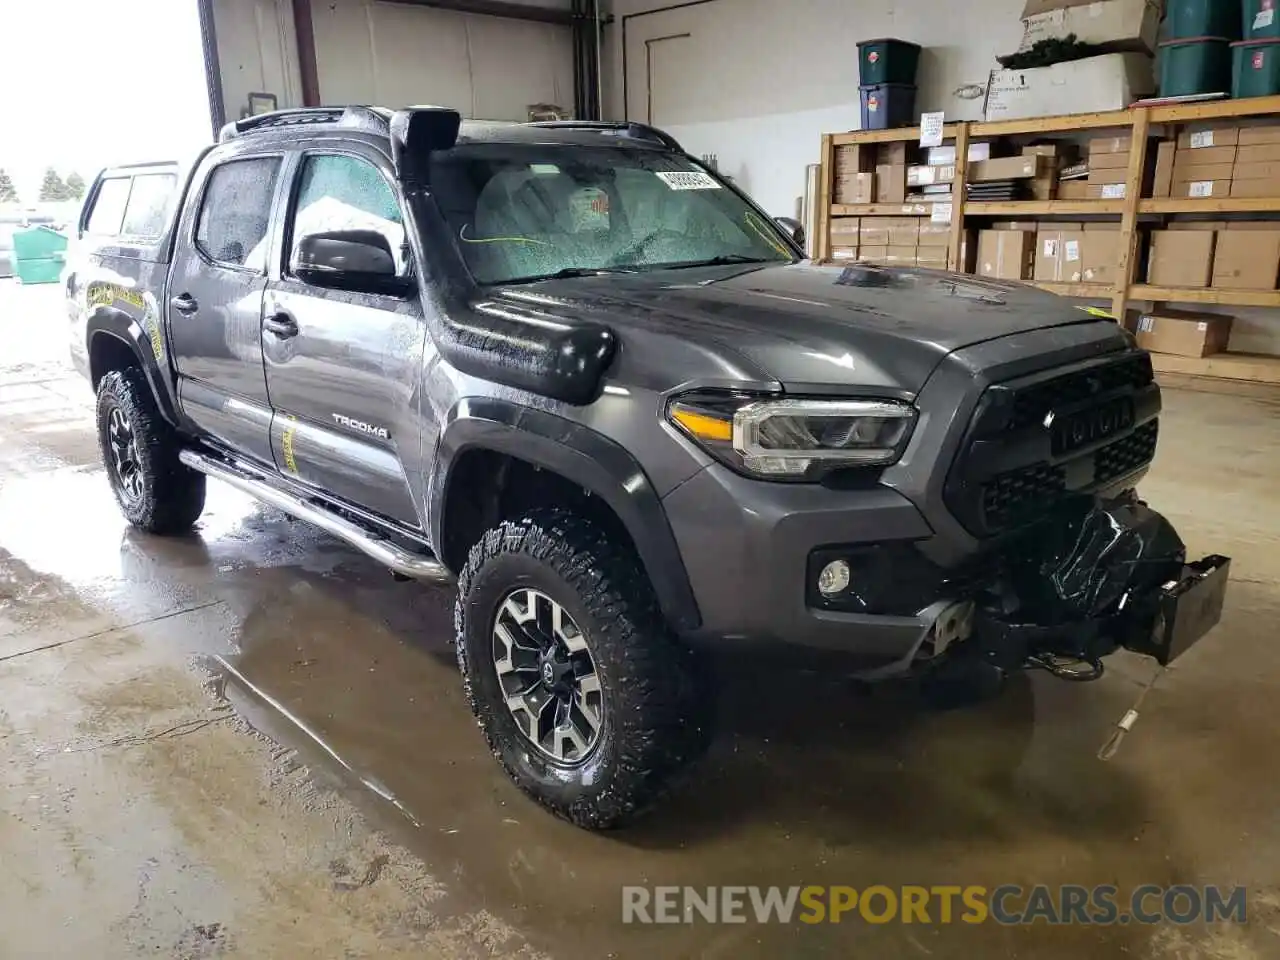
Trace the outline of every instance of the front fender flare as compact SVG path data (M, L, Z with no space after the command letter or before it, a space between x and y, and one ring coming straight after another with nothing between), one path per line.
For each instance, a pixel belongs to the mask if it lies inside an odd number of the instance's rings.
M427 494L428 523L433 543L442 543L449 473L463 452L477 448L505 454L556 473L602 499L622 522L632 539L667 622L679 633L694 630L702 622L682 559L659 498L638 462L620 445L589 428L547 412L503 400L484 398L463 398L450 411L442 427Z

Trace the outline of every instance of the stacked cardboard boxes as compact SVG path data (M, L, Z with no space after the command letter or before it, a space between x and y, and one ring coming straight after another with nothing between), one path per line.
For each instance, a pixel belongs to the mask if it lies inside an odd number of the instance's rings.
M1240 128L1230 193L1231 197L1280 197L1280 124L1267 124Z
M1088 145L1088 158L1089 168L1087 196L1093 199L1123 199L1125 195L1128 169L1130 160L1131 138L1127 136L1093 138Z
M1206 222L1174 223L1169 229L1152 231L1146 281L1154 286L1274 291L1280 271L1280 222Z
M1002 228L978 231L977 275L998 279L1025 280L1033 277L1036 245L1036 225L1032 223L1011 223Z
M831 219L831 257L835 260L857 259L859 250L859 238L861 218L855 217L837 217Z
M874 151L871 146L857 144L835 147L835 169L833 187L833 202L839 204L872 203L875 197Z
M1178 198L1226 197L1230 195L1233 172L1236 157L1239 129L1233 125L1191 126L1178 136L1173 163L1171 197Z

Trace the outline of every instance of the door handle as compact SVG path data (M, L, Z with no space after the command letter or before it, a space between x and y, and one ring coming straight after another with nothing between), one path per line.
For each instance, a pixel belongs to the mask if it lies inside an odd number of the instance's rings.
M283 339L295 336L299 333L299 328L295 319L287 314L280 313L266 318L263 323L265 329L278 337Z
M183 293L172 298L170 302L172 307L178 312L185 315L189 315L195 313L198 309L198 302L188 293Z

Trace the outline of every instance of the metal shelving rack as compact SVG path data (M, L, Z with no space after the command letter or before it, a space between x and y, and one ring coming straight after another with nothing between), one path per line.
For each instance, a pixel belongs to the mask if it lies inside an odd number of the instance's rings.
M1162 127L1171 138L1179 125L1205 121L1280 116L1280 95L1200 104L1142 107L1120 111L1043 117L1023 120L945 124L943 139L956 145L956 168L951 197L952 217L947 259L953 267L958 264L967 218L996 216L1023 219L1047 216L1119 216L1122 240L1117 284L1039 283L1040 287L1065 296L1111 300L1111 314L1122 319L1130 301L1142 301L1280 308L1280 291L1157 287L1133 281L1141 215L1265 213L1280 214L1280 194L1274 198L1145 198L1140 195L1152 128ZM1125 196L1123 200L1094 200L966 202L968 141L983 138L1085 133L1112 128L1132 137ZM930 216L932 203L882 204L833 204L834 153L838 146L917 140L916 128L826 134L822 140L816 259L831 259L831 218L843 216ZM1162 355L1153 356L1157 371L1180 376L1197 376L1280 385L1280 356L1224 353L1200 359Z

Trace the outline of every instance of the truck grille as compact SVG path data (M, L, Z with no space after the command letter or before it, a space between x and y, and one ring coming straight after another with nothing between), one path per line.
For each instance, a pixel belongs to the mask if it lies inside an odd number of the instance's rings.
M1142 469L1153 459L1158 433L1159 394L1147 354L1132 353L1121 359L1094 365L1056 377L1040 375L987 388L981 399L957 459L948 476L944 499L965 528L978 535L992 535L1034 518L1066 495L1095 492Z

